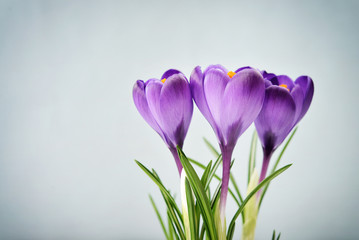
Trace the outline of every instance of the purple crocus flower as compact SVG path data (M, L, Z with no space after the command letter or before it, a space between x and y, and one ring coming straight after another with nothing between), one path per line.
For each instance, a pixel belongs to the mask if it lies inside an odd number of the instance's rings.
M220 207L221 219L224 219L225 208L228 189L228 184L230 173L230 164L233 150L239 137L251 124L260 112L264 100L265 90L265 85L264 80L260 72L249 67L241 68L234 72L228 71L221 65L211 65L202 73L201 69L198 65L193 71L190 78L190 84L193 98L199 109L212 127L218 139L223 161L222 187L220 199Z
M170 69L164 73L160 80L154 78L146 81L138 80L133 87L133 97L135 105L142 116L147 122L161 137L173 155L175 159L179 173L181 174L182 166L177 153L176 146L183 147L183 143L189 127L193 111L193 105L191 93L188 81L184 75L179 70Z
M262 109L255 121L255 125L263 148L263 161L261 173L259 181L261 182L265 177L270 159L273 153L284 140L297 123L301 120L308 110L311 103L314 91L314 85L312 79L307 76L300 76L294 82L286 75L277 75L263 71L262 74L265 80L266 87L265 98Z

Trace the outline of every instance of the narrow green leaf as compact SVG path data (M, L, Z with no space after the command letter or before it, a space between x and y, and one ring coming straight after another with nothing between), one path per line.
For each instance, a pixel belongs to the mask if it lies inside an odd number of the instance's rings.
M237 199L237 198L233 191L229 186L228 191L239 207L243 201L242 197L240 193L237 185L236 184L235 180L232 176L232 173L230 176L230 179L233 185L237 188L236 190L239 197L239 199ZM190 161L196 165L204 169L205 169L205 166L202 164L192 159L189 159L189 161ZM216 172L214 171L212 177L209 178L211 178L215 177L217 180L221 182L221 178L218 175L214 174ZM220 161L216 161L216 162L213 168L218 168L218 164L220 164L222 160L221 158ZM210 180L209 180L205 190L207 190L209 186ZM231 166L232 168L233 163L232 161ZM242 217L243 219L243 216Z
M169 240L174 240L174 231L172 223L169 221L171 221L169 216L169 212L167 210L167 214L168 230Z
M238 197L240 201L241 204L243 201L243 199L238 186L232 173L230 175L230 180L232 184L233 185Z
M239 199L239 201L235 196L234 194L228 187L229 191L229 192L232 197L236 202L239 207L242 204L243 200L243 199L237 184L232 173L230 173L230 180L235 189L236 192ZM245 221L245 215L246 214L242 213L242 223L246 222Z
M258 136L256 130L254 130L252 137L250 148L249 162L248 167L248 185L250 180L251 179L251 175L255 166L256 155L257 143Z
M205 143L206 143L207 146L211 151L214 155L216 157L218 157L220 154L212 144L205 138L203 138Z
M156 175L150 171L142 164L139 161L135 160L135 161L142 170L151 178L160 189L168 198L171 204L175 207L175 211L180 215L181 215L181 211L179 210L175 201L169 192L163 185L162 183Z
M233 228L232 227L229 233L228 231L227 240L232 240L233 238L235 228L235 224L234 223Z
M239 215L243 210L245 206L252 196L258 191L266 184L272 180L283 172L291 166L293 164L289 164L276 171L263 180L256 188L254 188L252 192L246 197L237 211L231 221L228 229L228 233L233 230L230 228L233 228L236 220Z
M200 207L196 202L195 206L196 220L196 236L198 236L199 235L200 221L201 220L200 215Z
M207 183L208 179L211 169L212 165L212 161L210 161L206 168L205 169L205 170L201 178L201 181L204 187Z
M178 220L177 216L178 215L183 226L183 224L182 215L178 208L178 207L175 201L168 191L163 185L156 173L153 173L146 168L146 167L136 160L135 161L139 166L156 184L159 187L164 199L168 209L170 213L170 217L174 224L179 235L180 235L181 239L185 239L185 237L182 226ZM177 211L177 215L176 214Z
M293 131L289 138L286 142L280 154L275 163L271 171L272 174L275 170L276 171L278 165L285 151L292 139L296 132L298 128L297 126ZM261 195L259 203L259 209L260 207L267 190L269 186L269 182L268 185L266 185Z
M238 199L231 188L228 188L228 191L239 207L243 201L243 199L240 192L232 173L230 175L230 180L234 187L239 199ZM205 188L206 192L209 188L209 185L213 177L214 177L220 182L219 185L220 187L221 183L221 178L217 175L215 173L222 161L221 155L219 155L213 167L206 185ZM203 169L207 168L204 165L193 159L188 158L188 160ZM220 188L217 188L215 196L219 193ZM213 209L214 207L213 202L211 202L211 208ZM244 216L242 213L242 222L244 222ZM232 167L234 162L232 160L231 167ZM201 230L201 234L203 233Z
M205 185L205 190L207 190L212 179L214 174L221 162L221 157L218 157L214 165L213 164L213 168L209 171L206 183L207 184L202 184ZM206 173L208 166L209 168L208 164L207 167L203 164L193 159L189 158L187 158L188 160L197 166L205 170L204 174ZM202 179L203 178L203 174L201 180L203 183L204 183ZM217 176L217 177L219 180L221 179ZM209 162L212 163L212 161Z
M273 240L275 240L275 236L276 236L275 230L273 230L272 239Z
M176 234L174 224L172 220L171 214L168 209L167 214L168 219L169 231L170 237L172 240L174 239L173 237L177 238L175 239L178 240L180 239L178 235Z
M184 227L184 222L182 213L180 212L178 207L176 203L169 200L166 194L160 189L161 191L162 196L167 206L167 210L170 212L170 216L176 227L176 229L182 240L186 236L184 235L184 231L182 227L183 225ZM154 169L152 169L154 176L156 176L159 182L162 183L160 178ZM173 196L173 200L174 202L174 198ZM169 190L168 193L170 194Z
M222 155L220 154L214 164L212 169L210 173L210 175L206 185L205 184L205 189L209 188L209 186L218 168L222 162Z
M150 200L153 207L155 211L161 225L163 231L166 237L166 239L170 239L170 238L168 234L165 226L161 216L155 203L151 195L149 195Z
M214 213L215 207L218 201L219 201L221 186L221 182L219 182L214 193L210 203L212 212ZM200 234L200 239L202 240L204 238L205 230L205 226L203 223Z
M187 158L183 152L179 147L177 147L177 151L182 164L194 193L201 209L202 215L208 232L211 238L212 239L216 239L217 237L213 216L211 210L209 201L207 197L203 186L198 176Z
M203 240L204 239L205 229L205 228L206 227L202 226L200 234L200 238L198 239Z
M193 200L192 191L188 180L186 177L185 182L185 187L187 200L188 214L190 226L190 234L191 238L189 239L197 239L196 232L196 222L195 215L196 217L195 209L194 198Z
M182 227L171 205L168 200L168 197L167 199L163 193L163 197L166 203L167 207L168 210L170 214L169 215L171 222L175 226L175 230L176 230L179 236L182 240L185 240L186 238Z
M217 186L215 191L211 200L211 208L213 211L216 205L217 201L219 201L220 194L221 188L221 182L219 182Z
M277 238L277 240L280 240L281 233L280 232Z

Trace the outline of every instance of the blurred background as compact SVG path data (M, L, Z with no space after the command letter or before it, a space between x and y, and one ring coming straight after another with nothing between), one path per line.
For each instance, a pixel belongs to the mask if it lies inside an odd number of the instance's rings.
M296 78L300 75L310 75L315 83L315 92L311 108L300 123L299 128L280 165L293 163L292 167L272 182L260 211L256 234L257 239L270 239L273 229L282 233L282 239L359 239L359 210L357 206L359 194L358 161L359 121L357 68L359 64L359 1L353 1L151 1L0 1L0 239L165 239L148 198L150 192L164 214L164 205L158 189L133 161L137 159L147 166L155 169L173 192L179 192L179 179L176 167L171 155L160 138L139 115L132 101L132 87L137 79L159 78L168 68L177 68L188 76L196 65L204 67L218 62L231 70L247 65ZM184 147L187 155L204 163L214 158L201 139L205 137L216 144L215 134L196 107ZM233 172L244 194L250 141L253 130L252 125L239 140L234 153L236 160ZM230 197L227 213L229 217L237 208ZM238 224L235 237L239 239L241 229Z

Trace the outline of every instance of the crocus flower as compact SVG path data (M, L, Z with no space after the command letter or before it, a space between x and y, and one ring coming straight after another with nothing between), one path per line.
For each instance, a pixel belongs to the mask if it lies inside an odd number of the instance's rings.
M161 137L173 155L176 162L179 173L181 174L182 166L177 153L176 146L183 147L183 143L189 127L193 111L193 105L191 93L188 81L184 75L179 70L170 69L164 73L160 80L154 78L146 81L138 80L133 87L133 96L134 102L139 112L147 122Z
M251 124L260 112L264 100L265 90L265 85L264 80L260 72L249 67L241 68L234 72L228 71L221 65L211 65L202 73L201 69L198 65L193 71L190 78L190 84L193 98L199 109L212 127L217 137L222 154L223 164L222 184L220 200L220 217L223 224L224 218L226 201L228 189L228 184L230 173L230 164L233 150L239 137Z
M282 75L277 75L263 71L262 73L266 84L265 98L262 109L255 121L255 125L263 148L263 160L262 169L259 181L261 182L265 177L270 159L273 153L284 140L297 123L301 120L308 110L311 103L314 91L314 87L312 79L307 76L300 76L293 82L288 76Z

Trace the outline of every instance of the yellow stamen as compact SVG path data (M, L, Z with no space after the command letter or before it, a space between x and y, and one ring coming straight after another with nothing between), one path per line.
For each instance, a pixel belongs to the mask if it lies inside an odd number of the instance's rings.
M279 85L279 86L284 88L288 90L289 92L289 89L287 85L286 84L283 84Z
M232 71L230 71L226 74L231 78L236 74L236 73Z
M163 83L165 83L166 79L167 78L164 78L160 81Z

